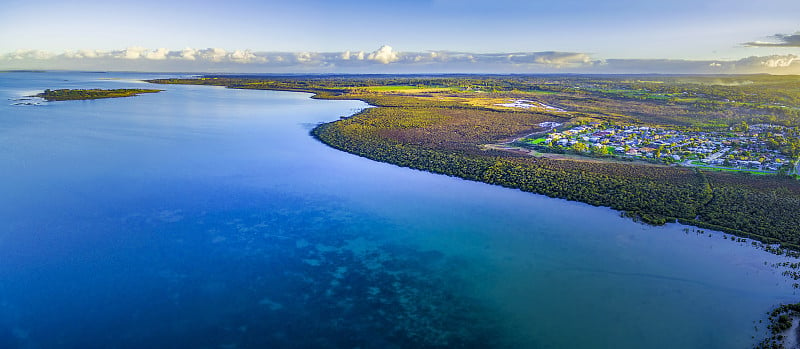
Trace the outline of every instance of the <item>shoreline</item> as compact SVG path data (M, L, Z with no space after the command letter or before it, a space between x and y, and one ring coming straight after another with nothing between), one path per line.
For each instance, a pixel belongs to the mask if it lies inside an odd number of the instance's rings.
M378 97L370 95L348 95L346 90L323 87L318 88L310 87L268 86L263 84L251 85L233 84L209 78L199 79L178 79L177 84L212 86L222 86L227 88L309 93L311 99L340 100L357 100L367 104L368 108L345 117L318 125L309 132L313 137L327 145L345 152L380 162L481 182L492 185L497 185L519 189L541 195L586 203L595 206L609 207L623 214L628 214L632 217L644 218L644 223L656 225L672 222L676 222L704 229L711 229L744 238L756 240L766 245L779 244L779 248L766 248L773 253L786 253L783 249L800 253L800 244L795 244L771 237L709 222L699 221L694 218L684 218L647 212L629 211L613 203L597 203L591 200L584 200L570 196L554 195L537 190L525 189L518 185L502 183L488 180L484 174L479 175L474 171L448 171L428 161L413 160L408 157L414 154L404 154L394 146L383 151L384 156L370 156L365 149L358 151L360 139L350 136L346 141L338 140L343 145L338 147L336 137L327 137L323 134L330 131L326 125L334 125L361 116L368 110L388 108L412 108L391 104L383 105ZM542 158L568 163L587 163L656 168L667 168L678 169L679 167L653 164L622 161L593 161L589 159L579 159L543 156ZM459 159L471 162L470 155L456 151L441 149L416 149L431 158L446 158L455 161ZM535 158L527 154L509 149L489 149L494 151L516 153L521 156ZM162 80L144 80L156 84L175 84L171 79ZM680 167L686 171L693 171L700 174L701 170L690 167ZM475 145L480 149L482 145ZM414 98L405 96L401 98Z

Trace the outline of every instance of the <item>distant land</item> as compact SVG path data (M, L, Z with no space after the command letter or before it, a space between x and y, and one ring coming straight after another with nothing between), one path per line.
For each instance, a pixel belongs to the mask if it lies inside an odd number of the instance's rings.
M110 98L118 98L135 96L146 93L155 93L160 92L163 90L153 89L62 89L52 90L48 89L31 97L39 97L49 101L83 100Z

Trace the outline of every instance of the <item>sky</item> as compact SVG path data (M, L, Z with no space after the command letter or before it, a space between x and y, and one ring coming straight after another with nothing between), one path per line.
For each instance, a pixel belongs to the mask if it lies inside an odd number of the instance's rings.
M285 72L360 73L471 72L522 73L750 73L800 74L800 1L794 0L677 0L663 1L608 0L600 1L556 0L545 1L491 0L320 1L316 0L270 1L139 0L122 2L86 0L4 0L0 14L0 69L53 69L281 73Z

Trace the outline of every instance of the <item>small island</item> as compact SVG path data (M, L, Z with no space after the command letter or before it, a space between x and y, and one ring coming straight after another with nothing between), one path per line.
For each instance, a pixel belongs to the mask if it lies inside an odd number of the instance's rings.
M32 97L39 97L49 101L82 100L109 98L116 98L136 96L145 93L155 93L163 91L158 89L61 89L53 90L47 89L43 92L35 95Z

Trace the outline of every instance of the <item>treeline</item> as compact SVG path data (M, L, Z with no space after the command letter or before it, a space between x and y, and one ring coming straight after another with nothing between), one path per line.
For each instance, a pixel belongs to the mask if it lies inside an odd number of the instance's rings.
M659 224L675 221L723 231L769 243L782 242L785 247L796 248L800 243L800 188L797 181L787 177L715 173L707 173L688 168L591 161L579 161L513 156L504 153L481 151L474 142L448 143L448 134L440 132L441 124L454 124L454 118L446 116L447 110L426 110L424 115L414 110L395 108L370 108L352 117L321 125L312 131L313 135L325 143L342 150L379 161L519 189L525 191L617 209L648 223ZM409 134L422 135L415 138Z
M650 223L665 223L678 217L690 219L697 216L700 204L711 201L711 192L704 176L695 171L673 168L610 163L580 162L539 158L510 157L490 152L455 150L436 150L420 145L399 142L382 136L383 131L373 126L350 119L321 125L312 131L313 135L325 143L342 150L376 160L413 168L514 188L558 198L573 200L635 213Z
M77 89L61 89L53 90L47 89L43 92L34 96L39 97L49 101L82 100L109 98L117 98L134 96L145 93L153 93L160 92L163 90L153 89Z

